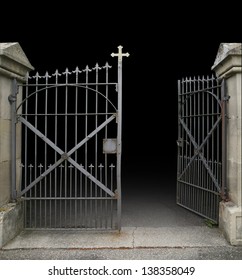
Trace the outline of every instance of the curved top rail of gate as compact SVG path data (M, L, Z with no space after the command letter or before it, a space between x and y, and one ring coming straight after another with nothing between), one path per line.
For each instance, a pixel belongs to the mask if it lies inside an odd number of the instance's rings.
M184 98L184 99L181 103L180 102L181 106L180 110L182 110L182 106L184 106L193 95L202 93L206 93L213 97L217 102L220 108L222 109L222 100L217 97L219 96L217 96L211 91L208 90L213 89L217 89L215 88L220 89L221 87L221 85L216 85L218 86L215 86L211 88L206 88L193 91L187 92L186 92L180 95L188 95L188 96ZM179 112L180 114L180 111Z
M113 103L102 93L99 91L92 88L88 87L84 85L76 84L54 84L56 85L52 85L44 87L33 92L25 98L24 99L19 105L16 109L16 113L20 108L29 98L42 91L44 91L48 89L62 87L71 87L84 88L85 90L89 90L92 92L97 93L105 99L106 99L109 104L113 107L116 112L117 110L117 109ZM117 83L110 83L106 85L117 85ZM31 84L31 86L36 86L36 84ZM44 86L44 84L40 84L39 86ZM29 86L29 84L25 85L28 86ZM22 86L24 86L23 84Z
M113 67L106 62L104 66L100 66L97 62L95 66L91 68L87 65L84 69L80 70L77 66L74 71L70 71L67 67L64 72L60 72L57 70L52 74L49 75L49 72L46 72L45 75L41 75L37 71L35 75L31 76L27 72L26 79L26 83L20 83L19 86L29 88L36 87L34 92L30 92L28 96L25 97L17 107L16 111L31 97L35 95L40 92L55 88L66 87L71 87L82 88L89 91L97 94L103 97L111 106L117 112L117 108L110 99L101 92L97 87L102 86L115 86L116 92L118 84L113 82L109 82L109 69ZM104 75L101 78L104 82L100 82L100 81L100 75ZM80 80L85 80L81 83Z

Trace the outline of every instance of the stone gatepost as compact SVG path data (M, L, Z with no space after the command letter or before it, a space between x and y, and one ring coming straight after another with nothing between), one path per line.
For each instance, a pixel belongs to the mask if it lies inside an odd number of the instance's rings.
M24 81L27 72L34 69L27 58L19 43L0 43L0 248L2 248L6 243L17 235L23 228L23 213L21 203L11 201L11 196L12 192L11 187L11 109L9 98L13 91L13 83L14 79L20 82ZM19 123L16 128L16 160L18 165L20 164L21 156L21 128ZM16 186L19 187L20 181L20 174L17 174L16 179ZM18 102L21 102L21 91L18 97L20 97Z
M225 79L226 85L226 93L230 98L227 104L227 181L226 183L228 191L229 201L220 203L220 219L219 224L228 240L233 245L242 245L242 163L242 148L241 150L242 142L242 124L241 120L242 110L242 58L241 54L242 48L242 43L221 43L218 52L215 62L212 68L219 79Z

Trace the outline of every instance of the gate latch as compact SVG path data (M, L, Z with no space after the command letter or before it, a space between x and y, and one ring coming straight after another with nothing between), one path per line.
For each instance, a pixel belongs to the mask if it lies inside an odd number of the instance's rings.
M182 148L183 146L183 140L184 139L180 138L175 142L177 142L177 146Z
M190 144L187 140L182 139L184 138L180 138L175 142L177 142L177 146L182 148L184 144L184 141L187 145L191 145Z

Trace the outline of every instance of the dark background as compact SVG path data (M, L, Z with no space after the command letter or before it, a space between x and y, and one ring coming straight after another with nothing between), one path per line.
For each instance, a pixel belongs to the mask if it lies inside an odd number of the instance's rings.
M57 69L64 70L67 66L70 70L77 66L83 68L87 64L93 67L97 61L103 65L106 61L115 66L117 58L111 58L110 54L117 51L117 45L123 45L123 52L130 52L130 57L123 60L123 148L122 161L123 171L122 175L124 183L132 178L150 183L155 181L161 183L169 178L174 182L176 176L177 102L177 80L185 76L204 75L211 74L211 70L220 42L242 42L241 21L241 10L234 4L226 7L222 4L212 6L204 2L195 2L191 6L182 1L178 4L174 1L170 3L140 1L136 3L113 1L109 3L102 1L98 4L91 1L66 1L54 3L40 1L24 6L23 2L20 7L13 3L4 13L4 6L1 7L1 17L0 42L19 42L33 66L42 74L47 70L51 72Z

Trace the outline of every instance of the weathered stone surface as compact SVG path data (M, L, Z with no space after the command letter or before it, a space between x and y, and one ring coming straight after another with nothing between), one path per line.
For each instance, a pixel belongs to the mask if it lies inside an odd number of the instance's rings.
M227 104L227 185L230 202L222 202L220 205L220 227L222 228L230 243L234 245L242 245L242 233L241 220L242 214L241 210L242 202L242 152L241 148L242 138L242 124L241 120L242 112L242 91L241 86L242 64L242 57L241 55L242 43L222 43L219 48L215 62L212 68L216 73L217 77L220 79L225 79L226 85L226 93L230 98Z
M10 143L11 135L11 121L9 120L5 120L0 118L0 157L0 163L5 161L9 161L11 158L11 152L10 147L11 141Z
M229 241L231 245L242 245L242 208L237 206L232 202L221 202L220 205L220 216L219 225L228 241Z
M8 203L10 199L10 195L11 179L10 175L11 173L10 165L10 161L3 161L5 162L0 162L0 195L0 207L3 205Z
M0 207L0 248L1 248L9 241L18 235L23 229L24 222L23 207L22 202L18 202L16 203L10 203Z
M12 179L11 168L11 107L8 97L13 94L13 79L15 78L19 81L23 81L30 70L34 70L22 49L19 43L0 43L0 248L2 246L16 235L23 227L23 215L22 206L19 204L12 205L8 204L11 200L11 183ZM20 183L20 175L21 167L20 169L21 147L21 125L19 122L16 126L16 183L17 189L19 189ZM22 100L22 94L21 89L19 89L17 107ZM20 108L19 113L22 112Z
M0 43L0 67L12 73L14 73L23 77L25 77L26 73L29 71L34 69L32 65L30 63L24 52L18 42L14 42L12 43Z
M212 65L212 70L216 71L217 76L222 77L226 74L227 77L231 75L236 72L241 72L241 57L242 47L241 43L221 43L213 66Z
M12 93L12 80L4 76L1 76L1 72L0 75L0 118L5 119L11 119L11 108L10 104L8 100L8 96Z

